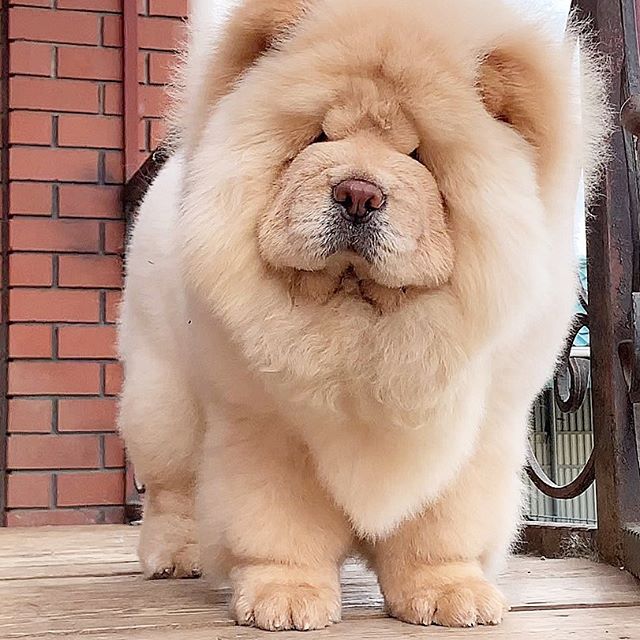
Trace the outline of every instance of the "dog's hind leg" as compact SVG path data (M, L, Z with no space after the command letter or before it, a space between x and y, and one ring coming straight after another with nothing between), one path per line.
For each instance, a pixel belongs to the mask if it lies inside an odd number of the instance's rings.
M200 436L200 427L197 407L179 373L173 369L167 361L151 354L149 350L139 346L127 357L119 420L119 426L138 478L145 486L144 513L139 548L139 556L145 578L199 578L200 572L199 550L194 519L194 498Z

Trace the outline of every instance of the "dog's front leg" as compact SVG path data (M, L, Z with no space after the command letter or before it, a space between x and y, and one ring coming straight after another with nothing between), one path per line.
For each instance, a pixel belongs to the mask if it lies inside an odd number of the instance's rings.
M205 451L200 490L201 531L205 569L214 561L213 570L227 574L232 587L231 614L239 624L254 626L270 631L293 629L300 630L321 629L341 619L341 599L339 577L340 566L352 543L352 535L346 519L331 503L317 481L314 468L303 445L277 425L241 420L227 425L220 422L212 426Z
M501 440L488 434L471 461L462 469L456 480L442 496L419 516L408 520L386 538L365 546L377 573L388 611L392 616L413 624L465 627L499 624L508 608L503 596L490 580L495 564L505 558L518 525L521 495L520 463L523 436L513 432ZM524 434L524 425L518 432Z

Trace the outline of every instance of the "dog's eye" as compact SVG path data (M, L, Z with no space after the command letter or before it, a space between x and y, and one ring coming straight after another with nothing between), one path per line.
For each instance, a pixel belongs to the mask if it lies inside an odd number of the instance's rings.
M419 147L409 154L409 157L411 157L411 158L418 162L422 162L421 161L419 153Z
M319 135L313 140L311 144L321 143L329 141L328 140L328 138L324 131L321 131Z

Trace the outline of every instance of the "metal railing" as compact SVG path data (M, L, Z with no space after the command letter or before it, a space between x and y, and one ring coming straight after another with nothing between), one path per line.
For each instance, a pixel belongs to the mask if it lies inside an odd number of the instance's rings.
M589 389L585 395L584 401L576 412L564 413L554 400L553 388L547 387L534 404L530 438L532 452L545 474L554 484L565 485L571 483L580 473L593 453L593 430L591 406L591 393ZM595 483L591 484L587 489L575 497L566 499L557 499L544 494L534 483L530 482L525 516L528 521L579 524L595 526L597 522Z
M571 336L561 367L554 381L555 402L565 413L576 414L586 399L590 376L594 447L581 472L566 484L552 480L532 450L528 470L530 479L546 497L567 500L577 500L597 482L597 528L595 543L599 556L640 576L640 469L638 455L640 416L640 255L637 138L640 134L640 114L638 48L638 22L634 3L621 0L579 0L573 3L576 10L592 21L602 52L608 57L611 71L610 102L622 116L611 139L612 160L605 174L600 194L587 219L589 301L584 299L585 313L577 317L577 325L589 326L591 343L591 360L570 354L575 334ZM550 526L546 534L543 527L536 537L537 547L546 552L558 551L560 536Z

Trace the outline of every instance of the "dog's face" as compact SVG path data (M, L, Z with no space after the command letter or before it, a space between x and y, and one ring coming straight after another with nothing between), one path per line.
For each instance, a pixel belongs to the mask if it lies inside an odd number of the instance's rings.
M571 91L567 85L572 63L571 47L551 41L496 0L259 0L244 0L232 15L216 51L188 99L185 145L188 160L183 201L186 278L244 338L262 368L296 368L290 363L299 349L300 371L307 366L309 344L318 349L315 366L342 368L343 353L368 345L361 354L363 376L371 374L380 358L405 353L393 342L411 335L417 351L435 353L436 345L460 355L520 325L543 296L550 277L547 260L553 226L570 224L580 160Z
M521 232L533 239L536 219L509 220L509 211L488 212L486 204L492 190L515 205L518 195L539 190L555 169L564 121L557 113L560 99L555 79L549 76L539 41L522 41L518 29L505 38L499 17L480 25L466 17L469 28L450 37L446 22L456 18L456 10L441 0L402 3L320 0L304 3L299 0L250 1L237 8L220 46L204 97L207 115L219 100L236 137L242 163L255 162L254 173L245 183L262 186L253 222L259 255L266 268L284 281L296 297L323 303L344 296L358 298L379 310L391 310L423 293L449 287L458 272L470 269L465 251L477 235L501 235L505 225L525 223ZM469 220L464 220L454 202L464 196ZM482 260L485 249L476 243L474 260ZM476 220L472 211L475 199L479 210Z
M336 102L328 104L309 144L300 150L280 173L274 200L258 222L260 250L265 262L278 269L293 270L316 287L323 281L327 288L323 294L347 290L345 279L392 289L437 287L447 281L453 268L454 254L444 203L434 176L421 161L419 133L391 85L380 80L347 76L336 81ZM357 294L370 295L359 286Z

